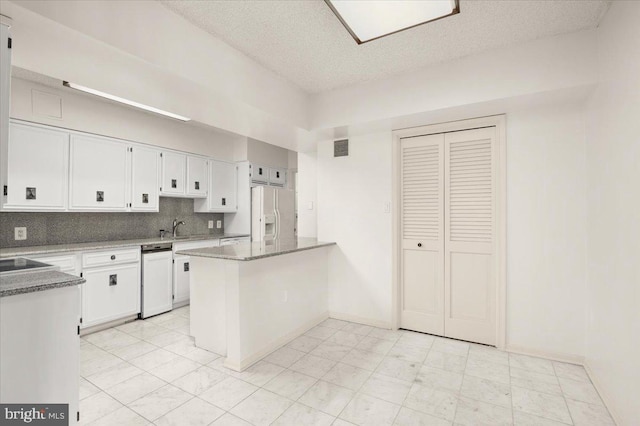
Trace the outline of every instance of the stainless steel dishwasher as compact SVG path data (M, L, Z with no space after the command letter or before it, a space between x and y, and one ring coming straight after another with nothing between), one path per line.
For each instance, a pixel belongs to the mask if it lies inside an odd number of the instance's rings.
M172 243L164 243L144 245L141 247L143 264L142 273L141 304L141 318L145 318L172 310L173 300L172 255Z

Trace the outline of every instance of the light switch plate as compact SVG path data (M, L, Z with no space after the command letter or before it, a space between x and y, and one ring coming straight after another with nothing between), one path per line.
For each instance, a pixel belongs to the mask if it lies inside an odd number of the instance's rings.
M213 220L209 220L208 223L208 227L209 229L213 229L214 225Z
M15 240L26 240L27 238L27 228L25 227L16 227L14 228L15 232Z

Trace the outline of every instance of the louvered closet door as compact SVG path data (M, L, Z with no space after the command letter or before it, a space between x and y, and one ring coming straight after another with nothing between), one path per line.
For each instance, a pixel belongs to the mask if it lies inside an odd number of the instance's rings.
M444 273L445 293L445 336L492 345L496 344L496 287L495 266L496 158L495 127L445 133L445 233Z
M444 162L444 134L401 139L401 233L402 237L401 268L400 323L403 328L440 335L444 333L444 279L443 275L444 223L443 219L444 203L443 184Z

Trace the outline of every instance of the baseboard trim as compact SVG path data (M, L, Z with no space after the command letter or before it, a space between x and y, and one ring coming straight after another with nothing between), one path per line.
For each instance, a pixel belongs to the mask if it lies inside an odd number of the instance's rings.
M302 335L312 328L324 321L330 316L328 312L325 312L290 332L276 339L258 351L238 362L234 362L226 358L223 364L225 367L239 372L243 371L266 356L282 347L294 339Z
M329 317L334 319L352 322L360 324L367 325L380 328L389 329L393 328L390 322L371 319L334 311L329 311Z
M136 321L138 318L137 314L132 316L130 316L114 320L104 323L95 325L80 329L80 336L82 337L94 333L119 326L129 322Z
M584 356L540 350L521 346L507 344L505 349L507 352L544 358L550 360L580 365L584 365Z
M594 373L586 359L583 365L591 381L602 400L609 413L613 419L616 425L621 425L620 417L617 414L612 408L611 399L608 395L604 390L599 380Z

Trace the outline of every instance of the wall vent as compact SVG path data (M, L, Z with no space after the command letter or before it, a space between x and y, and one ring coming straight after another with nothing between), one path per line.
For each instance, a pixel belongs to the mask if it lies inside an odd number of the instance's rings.
M334 141L334 157L339 157L348 156L349 154L349 150L348 139L341 139L343 140L338 140Z

